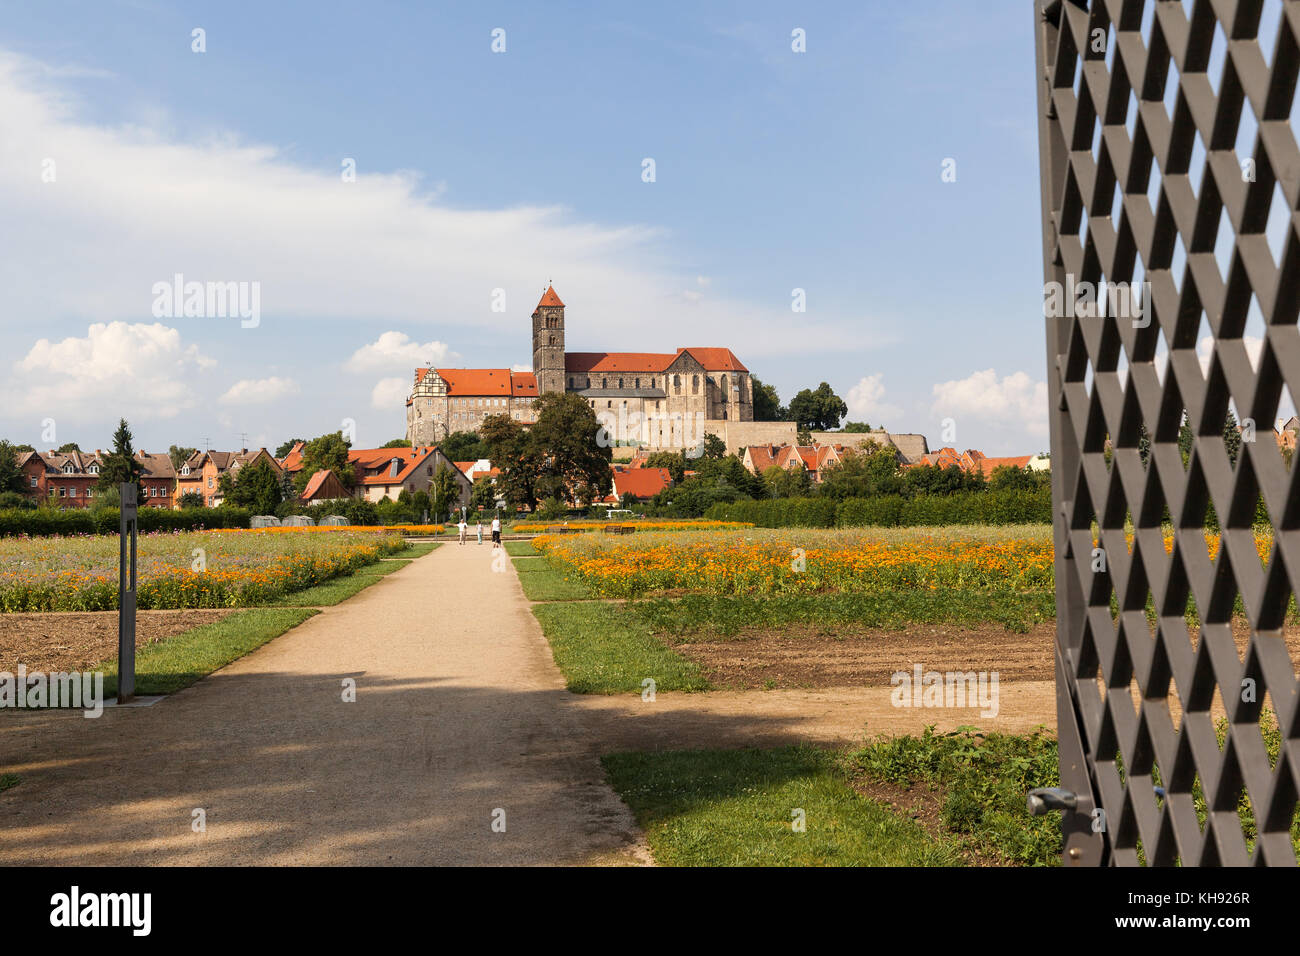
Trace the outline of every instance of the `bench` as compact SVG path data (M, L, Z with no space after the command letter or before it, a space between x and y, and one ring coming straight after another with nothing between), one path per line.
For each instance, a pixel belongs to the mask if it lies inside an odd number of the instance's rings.
M635 525L628 525L606 524L603 529L605 534L630 534L636 531Z

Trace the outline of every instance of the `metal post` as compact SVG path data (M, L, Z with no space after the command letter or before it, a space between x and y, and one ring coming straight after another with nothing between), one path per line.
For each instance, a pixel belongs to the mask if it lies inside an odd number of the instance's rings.
M119 595L118 704L125 704L135 695L135 663L137 556L137 486L133 481L120 484L119 563Z

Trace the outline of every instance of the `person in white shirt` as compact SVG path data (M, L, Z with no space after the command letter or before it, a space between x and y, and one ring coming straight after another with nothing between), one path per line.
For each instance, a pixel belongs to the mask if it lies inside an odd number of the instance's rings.
M467 524L463 516L462 516L458 523L459 537L458 545L464 545L466 542Z
M501 524L499 516L494 516L491 525L491 531L493 547L495 548L500 546L501 538Z
M478 545L481 545L483 540L483 524L480 518L476 526L477 541Z

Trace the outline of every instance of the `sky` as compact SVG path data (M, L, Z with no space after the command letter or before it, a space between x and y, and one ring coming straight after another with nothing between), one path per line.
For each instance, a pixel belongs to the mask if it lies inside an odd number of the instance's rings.
M75 440L84 449L107 447L119 416L128 418L139 449L271 447L351 425L358 448L404 436L404 401L416 366L529 367L531 313L549 280L566 303L568 350L674 351L681 346L727 346L785 401L825 380L850 404L850 419L993 455L1032 454L1048 447L1032 5L1009 0L810 3L313 3L0 1L0 288L0 437L44 449ZM178 275L182 282L235 283L259 305L244 318L163 301Z

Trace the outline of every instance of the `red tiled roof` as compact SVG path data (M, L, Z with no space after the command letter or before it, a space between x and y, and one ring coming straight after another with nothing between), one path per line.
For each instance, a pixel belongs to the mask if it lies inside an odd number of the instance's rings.
M728 348L679 348L675 353L618 352L568 352L565 356L566 371L580 373L603 372L665 372L683 353L688 353L708 371L749 371Z
M671 476L669 470L664 468L648 468L644 467L617 473L613 476L613 491L619 498L629 493L639 499L651 498L671 484Z
M678 354L689 352L706 370L745 371L749 371L728 348L710 348L691 347L678 350Z
M348 455L349 461L353 463L356 469L358 482L364 485L392 485L401 484L438 449L434 446L420 446L413 450L405 448L371 449L350 449ZM398 462L397 472L393 474L392 463L395 458Z
M1024 456L998 457L981 457L978 463L985 477L990 477L994 469L1000 466L1009 466L1019 468L1025 468L1033 456Z
M301 500L311 500L321 489L328 479L334 476L330 469L320 469L312 476L300 497Z
M538 394L535 375L530 372L516 372L509 369L437 369L436 374L446 382L448 394L454 396L534 396ZM415 383L419 384L431 369L425 368L416 368Z
M552 285L548 285L547 289L538 303L538 308L545 306L551 306L564 307L564 303L559 298L555 292Z
M664 372L677 355L663 353L616 352L565 352L565 371L580 373L603 372Z

